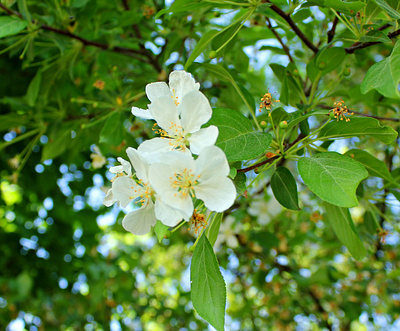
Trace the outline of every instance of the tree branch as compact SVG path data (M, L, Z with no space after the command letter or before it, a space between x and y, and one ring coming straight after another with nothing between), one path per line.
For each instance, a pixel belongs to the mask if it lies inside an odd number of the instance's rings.
M268 27L272 32L275 36L276 38L283 48L283 49L287 55L290 61L290 62L294 63L294 61L291 55L288 47L283 41L277 32L276 33L274 26L273 28L268 17L266 17L266 20Z
M305 45L315 53L318 53L319 50L318 47L313 44L297 26L293 20L292 21L291 17L278 7L269 0L262 0L262 3L271 3L270 9L277 13L280 16L286 21L296 34L304 43Z
M351 54L355 52L356 50L365 48L374 45L383 43L381 42L364 42L362 43L356 43L351 46L347 48L345 48L346 53ZM397 30L387 35L390 39L391 39L400 35L400 29ZM386 23L385 25L380 28L387 28L387 27Z
M328 31L327 36L328 36L327 43L329 44L333 39L335 35L336 30L336 26L337 26L339 20L337 16L336 15L333 21L331 29ZM339 13L338 13L339 15L341 14Z

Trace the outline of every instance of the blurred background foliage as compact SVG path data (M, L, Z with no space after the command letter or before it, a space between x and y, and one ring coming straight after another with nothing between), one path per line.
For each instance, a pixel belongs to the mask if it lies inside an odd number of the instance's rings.
M213 29L220 30L239 19L253 2L258 6L244 21L233 25L207 45L194 64L188 67L213 106L239 110L247 115L247 109L234 86L202 65L207 62L224 64L254 109L267 91L287 94L284 103L288 112L300 109L303 105L296 81L309 93L311 86L307 65L313 61L315 52L305 45L282 17L270 8L268 1L176 1L175 11L156 17L157 13L171 5L171 1L39 0L1 0L0 23L23 24L22 28L0 38L0 129L2 136L0 159L0 329L21 330L204 330L210 327L194 312L190 299L189 269L191 254L189 248L196 238L185 226L159 245L154 236L136 237L121 228L124 211L116 207L108 210L101 204L110 178L105 167L115 163L118 156L126 158L125 149L153 136L152 123L132 117L131 106L146 108L145 84L167 78L170 71L183 69L200 38ZM217 252L227 286L228 300L226 330L359 330L376 329L395 330L400 327L398 204L394 196L381 190L382 181L375 177L368 178L359 187L359 196L371 191L380 192L381 196L370 204L352 209L352 216L369 253L363 261L354 261L325 222L320 201L299 182L302 211L296 212L280 208L268 188L271 173L263 173L229 213L237 227L221 232ZM393 48L390 41L350 53L322 77L318 90L320 103L329 109L335 100L343 98L355 111L380 117L399 118L399 100L385 98L374 90L362 96L359 86L370 66L388 56ZM329 8L314 6L323 2L275 0L275 5L291 15L294 22L317 48L324 46L336 17ZM398 143L388 146L368 138L335 141L329 148L343 152L355 146L368 151L385 162L394 175L399 176ZM358 41L340 21L336 29L337 47L349 47ZM394 30L397 26L377 7L373 24ZM216 60L209 60L209 53L222 47ZM398 122L385 120L384 124L398 129ZM318 118L308 121L311 128L318 126ZM378 234L376 220L383 228ZM285 165L297 172L291 163ZM242 23L240 32L233 34Z

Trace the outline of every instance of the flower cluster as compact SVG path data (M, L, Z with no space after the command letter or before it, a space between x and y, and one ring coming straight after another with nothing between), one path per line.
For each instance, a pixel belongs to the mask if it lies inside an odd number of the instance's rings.
M350 122L350 118L346 117L347 114L347 116L352 115L354 115L354 112L351 112L345 104L343 100L339 101L335 101L334 104L334 108L331 110L333 114L332 116L339 121L339 119L341 120L345 119L346 122Z
M133 202L137 208L125 216L122 224L125 229L137 235L147 234L158 220L168 227L176 226L181 220L189 221L193 217L198 199L203 201L199 204L212 211L221 212L229 208L236 198L236 190L232 180L228 178L230 169L224 152L214 145L218 136L218 128L212 125L205 128L200 127L211 119L212 109L207 99L199 90L199 85L186 71L173 71L169 77L169 86L162 81L146 85L146 93L150 102L148 109L132 108L133 115L146 119L155 120L159 129L153 130L161 136L142 142L137 149L129 147L127 153L130 162L118 157L118 161L122 164L109 169L116 176L111 180L112 184L103 202L107 207L117 202L124 207Z

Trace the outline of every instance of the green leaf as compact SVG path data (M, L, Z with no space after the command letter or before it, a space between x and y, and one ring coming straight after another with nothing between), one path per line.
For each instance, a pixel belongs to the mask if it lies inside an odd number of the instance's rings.
M322 70L322 71L321 75L325 75L330 72L331 72L339 67L345 59L346 55L344 48L338 47L325 47L325 48L319 51L316 57L315 61L317 67L320 67L321 63L325 63L325 67Z
M285 167L278 167L275 171L271 178L271 187L274 195L277 201L283 206L289 209L294 210L300 210L298 203L298 196L297 187L295 179L289 169Z
M259 132L255 132L253 128L250 120L238 112L237 111L223 108L214 108L212 117L206 125L216 125L219 130L219 134L216 145L222 149L225 153L229 162L247 160L253 159L264 153L269 146L272 140L270 133Z
M41 162L49 159L53 159L63 154L71 142L71 131L77 128L77 124L70 124L64 125L60 127L60 126L56 124L50 129L49 140L47 144L43 146L42 153Z
M399 98L400 94L399 93L398 85L400 81L400 41L397 41L390 56L383 60L371 66L368 71L360 87L361 93L365 94L374 89L383 95L390 98Z
M90 0L74 0L72 3L71 7L76 8L80 8L85 6Z
M159 11L155 17L156 19L163 15L167 13L176 13L190 11L195 11L201 8L211 6L208 3L197 0L175 0L169 8Z
M364 225L369 234L374 235L376 234L378 229L379 229L379 223L377 219L375 214L370 211L366 211L364 214Z
M328 113L328 111L326 110L318 110L316 111L307 113L307 114L298 117L288 121L288 126L286 129L287 131L291 129L293 127L311 116L321 115L325 115L325 117Z
M361 37L359 41L362 42L376 42L391 43L391 39L384 33L381 31L375 30L371 30L363 36Z
M322 199L330 203L343 207L356 207L358 203L355 193L356 189L360 182L368 176L368 173L361 164L348 157L335 152L328 152L315 155L311 157L303 157L298 160L298 170L303 180L310 190Z
M394 129L388 126L381 126L379 121L377 119L365 117L350 118L352 119L348 122L344 121L332 121L320 131L318 137L326 139L331 138L343 138L365 136L369 136L381 141L386 144L392 143L396 138L398 134Z
M1 16L0 19L0 38L17 34L18 33L24 29L28 24L28 22L24 20L14 18L7 16Z
M192 52L190 56L185 65L185 71L192 64L197 57L201 55L201 54L207 46L220 32L221 31L215 30L211 30L204 34L197 44L195 48Z
M204 233L197 243L192 259L190 268L191 282L191 297L194 307L199 315L219 331L224 331L224 322L226 298L226 289L224 280L220 271L216 257L206 235Z
M247 189L246 182L247 177L246 177L245 173L241 172L238 172L233 181L234 183L238 194L243 195Z
M213 220L211 224L207 229L206 234L209 242L212 247L213 247L216 241L218 236L221 223L223 217L223 213L218 213L214 215Z
M344 2L340 0L325 0L324 3L323 3L325 7L328 7L333 9L343 14L351 16L355 16L358 11L363 8L366 4L362 2L358 1L350 2Z
M353 257L357 260L361 260L365 257L366 253L365 247L359 237L354 225L348 209L335 206L324 201L324 205L326 213L326 218L332 227L335 233L339 239L347 248Z
M161 222L160 223L159 219L154 227L154 230L155 232L159 243L161 243L164 237L169 231L169 227L165 225Z
M363 150L353 149L346 152L345 155L347 155L363 165L371 176L374 176L382 178L391 183L397 185L397 183L390 173L385 163L382 161L376 158L367 152Z
M35 102L38 96L39 91L40 87L41 79L41 71L38 71L32 80L28 87L27 93L26 97L28 105L32 107L35 105Z
M392 189L388 190L391 192L389 193L392 193L396 199L400 202L400 192Z
M396 20L400 19L400 13L398 12L389 5L386 1L382 0L374 0L375 3L381 8L392 18Z
M280 102L286 105L290 104L289 103L289 85L288 81L287 72L285 72L284 78L282 84L279 98Z
M106 121L100 133L99 143L107 143L115 146L121 144L123 137L124 128L123 126L122 117L120 112L114 112Z

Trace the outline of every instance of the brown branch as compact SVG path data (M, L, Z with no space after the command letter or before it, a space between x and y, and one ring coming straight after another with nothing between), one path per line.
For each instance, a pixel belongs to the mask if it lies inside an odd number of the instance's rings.
M360 43L358 42L347 48L345 48L346 53L351 54L355 52L357 50L372 46L377 44L381 44L383 42L366 42ZM399 29L395 31L390 33L389 32L387 36L391 39L400 35L400 29ZM385 25L380 28L384 27L384 28L388 27Z
M333 39L335 35L336 30L336 26L337 26L339 20L337 16L336 15L333 21L331 29L328 31L327 36L328 36L327 43L329 44Z
M282 10L270 1L268 0L262 0L263 3L268 3L273 4L269 7L285 20L293 30L299 38L303 41L305 45L315 53L318 53L319 50L305 35L297 26L293 20L291 19L290 15L287 14Z
M287 55L290 61L290 62L294 63L294 61L291 55L288 47L283 41L277 32L276 33L274 26L273 28L268 17L266 17L266 20L268 27L272 32L276 38L283 48L283 49Z
M1 8L5 11L10 15L14 15L20 17L20 18L24 17L18 12L12 10L5 6L4 4L0 3L0 8Z

